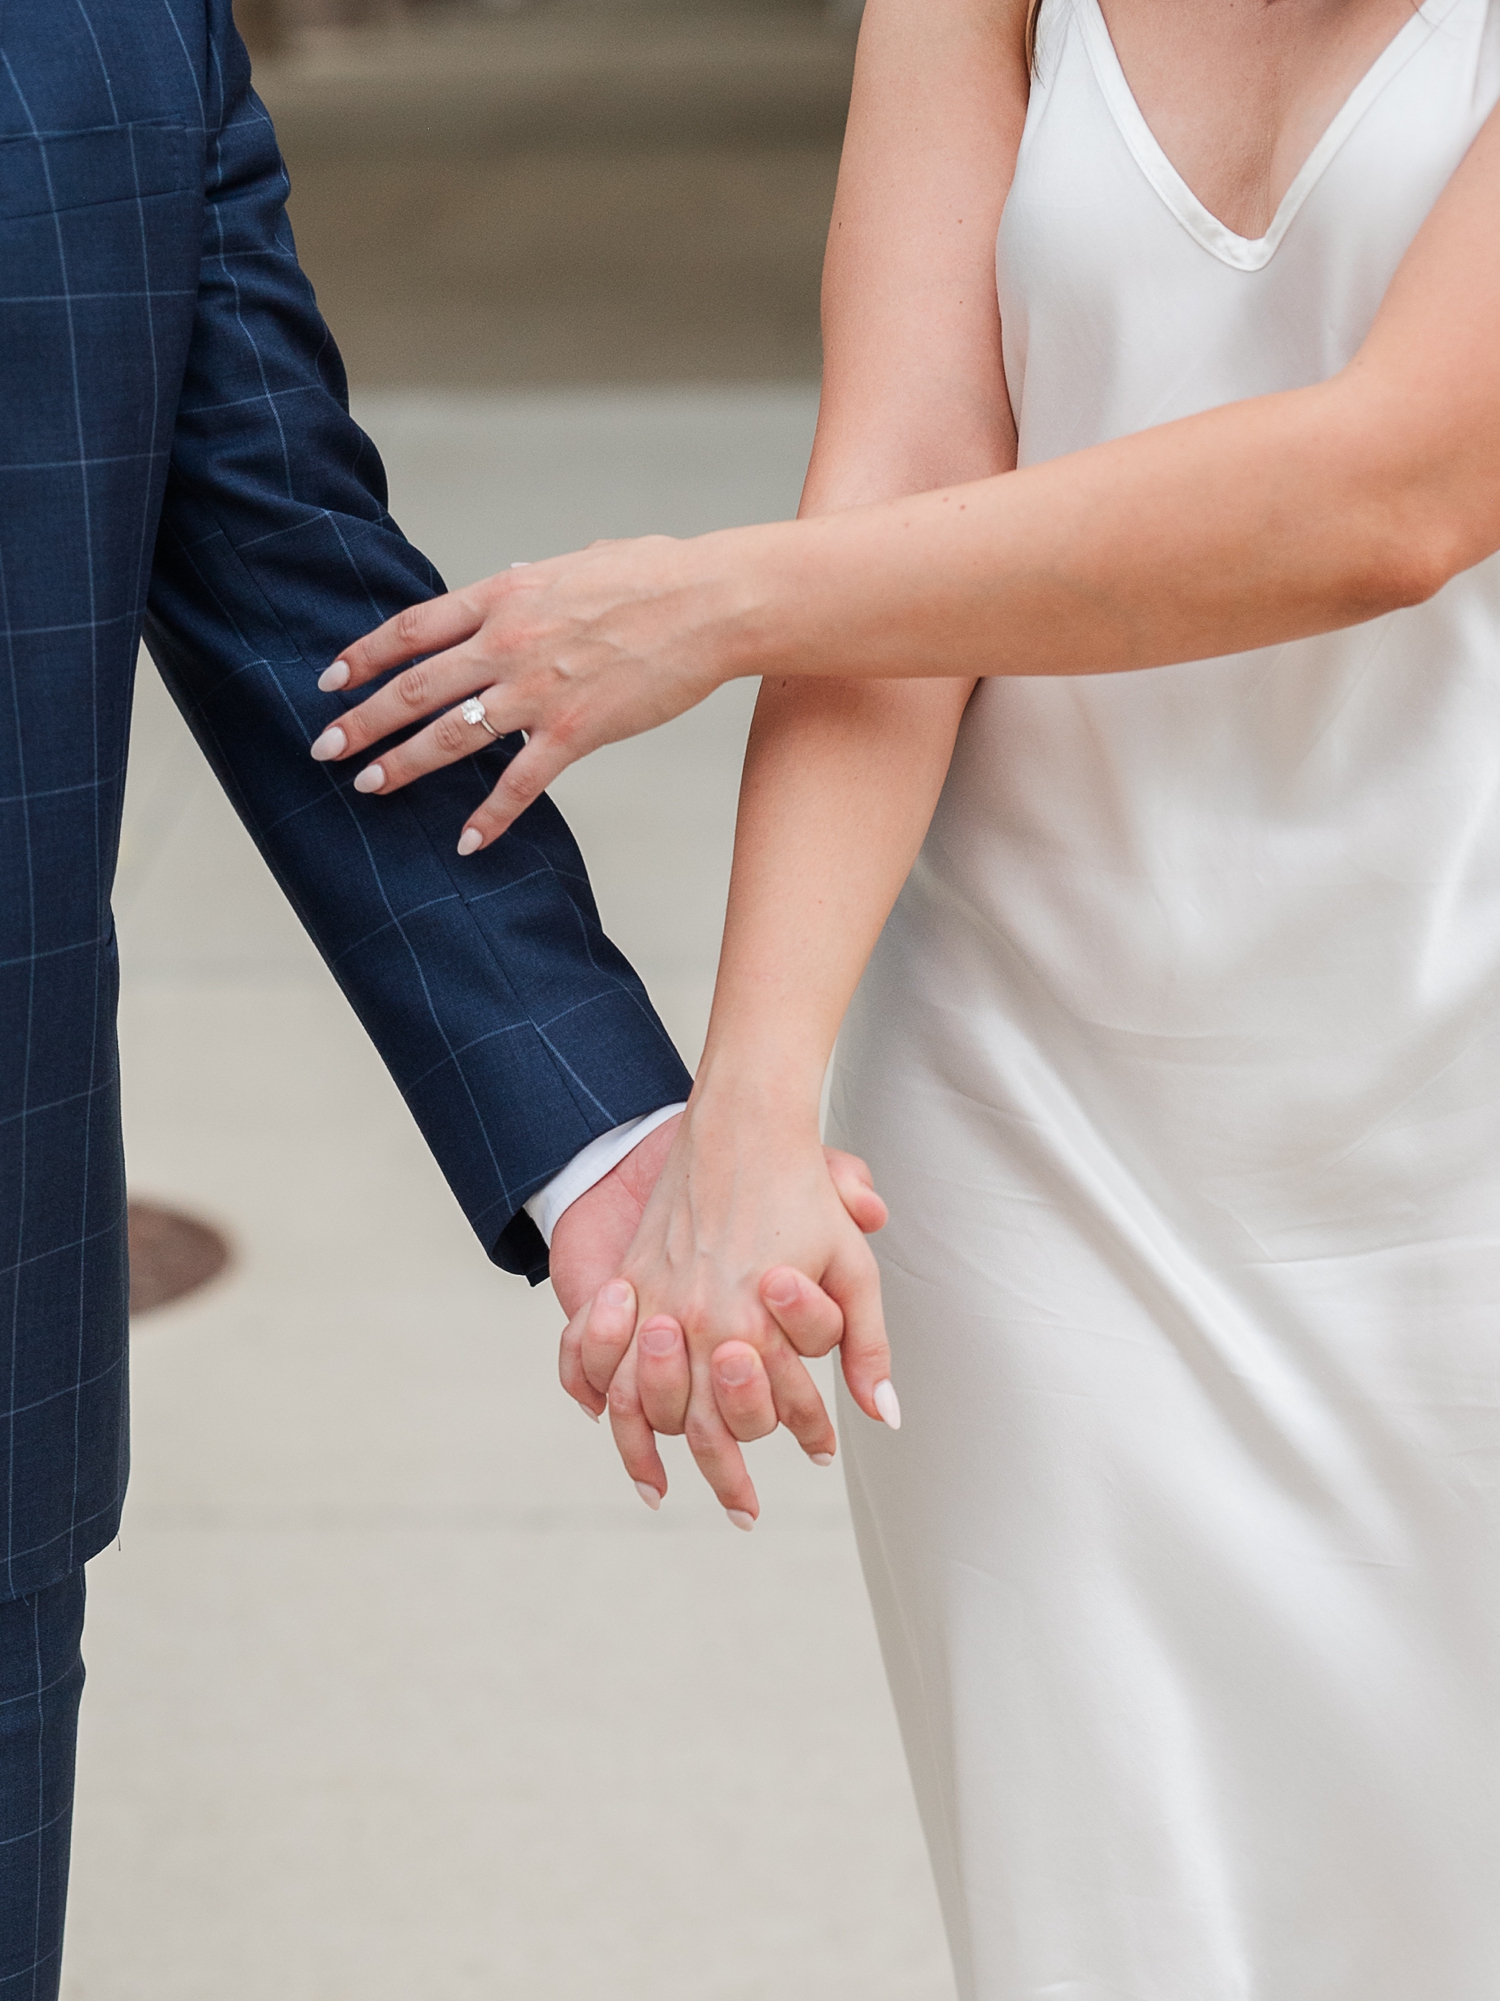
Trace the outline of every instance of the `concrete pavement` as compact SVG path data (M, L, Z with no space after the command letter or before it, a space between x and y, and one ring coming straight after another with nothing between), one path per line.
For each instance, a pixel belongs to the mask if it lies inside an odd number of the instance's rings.
M555 1304L486 1265L389 1083L151 678L142 685L120 891L129 1160L134 1187L220 1221L236 1243L235 1268L210 1291L139 1323L134 1346L136 1472L121 1545L92 1564L89 1663L66 2001L952 2001L951 1979L836 1472L818 1474L781 1438L756 1451L765 1512L755 1536L735 1535L678 1452L663 1514L642 1509L609 1449L554 1385ZM395 511L456 581L604 533L694 529L791 510L813 413L810 391L749 390L628 395L366 398L363 413L391 463ZM582 838L610 927L638 963L689 1054L701 1036L724 892L746 694L734 689L666 730L588 761L556 789Z

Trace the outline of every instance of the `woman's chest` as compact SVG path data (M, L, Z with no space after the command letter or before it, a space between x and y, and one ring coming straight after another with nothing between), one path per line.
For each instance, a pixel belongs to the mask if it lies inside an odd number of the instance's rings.
M1203 203L1163 149L1133 96L1097 0L1046 0L1027 124L997 243L997 272L1007 376L1025 464L1236 400L1325 380L1357 352L1403 255L1500 93L1500 8L1485 0L1427 0L1347 96L1258 238L1234 232Z
M1104 22L1132 96L1163 152L1208 212L1246 239L1264 235L1298 173L1365 74L1413 18L1412 0L1276 0L1276 4L1243 4L1243 0L1099 0Z

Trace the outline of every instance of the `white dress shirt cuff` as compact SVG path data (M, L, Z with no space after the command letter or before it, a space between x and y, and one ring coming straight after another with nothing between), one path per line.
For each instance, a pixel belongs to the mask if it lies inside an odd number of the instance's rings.
M563 1212L608 1174L655 1129L685 1109L685 1103L674 1103L624 1124L599 1137L582 1149L557 1175L534 1194L524 1205L550 1249L554 1229Z

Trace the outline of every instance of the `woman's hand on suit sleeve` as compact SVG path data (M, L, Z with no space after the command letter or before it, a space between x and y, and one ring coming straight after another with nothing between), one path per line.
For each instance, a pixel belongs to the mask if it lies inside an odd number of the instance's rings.
M528 735L487 799L454 834L462 854L475 852L499 836L572 761L603 745L653 728L693 706L742 669L733 656L744 588L734 565L715 559L712 535L689 543L654 535L630 542L602 542L575 554L513 567L474 585L412 607L346 649L318 682L326 690L358 689L388 674L392 677L322 734L311 750L318 761L357 761L356 789L382 796L486 746L491 736ZM466 721L460 706L473 696L483 704L484 720ZM765 530L738 531L751 540Z

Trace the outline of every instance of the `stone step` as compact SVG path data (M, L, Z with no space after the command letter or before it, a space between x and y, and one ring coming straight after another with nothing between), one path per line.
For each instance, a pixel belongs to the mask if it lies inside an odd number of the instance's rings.
M695 20L672 15L558 11L498 20L401 25L310 40L288 54L257 63L256 82L289 152L295 156L496 153L551 147L596 150L635 146L836 142L843 128L853 67L854 23L829 12L785 15L707 12Z

